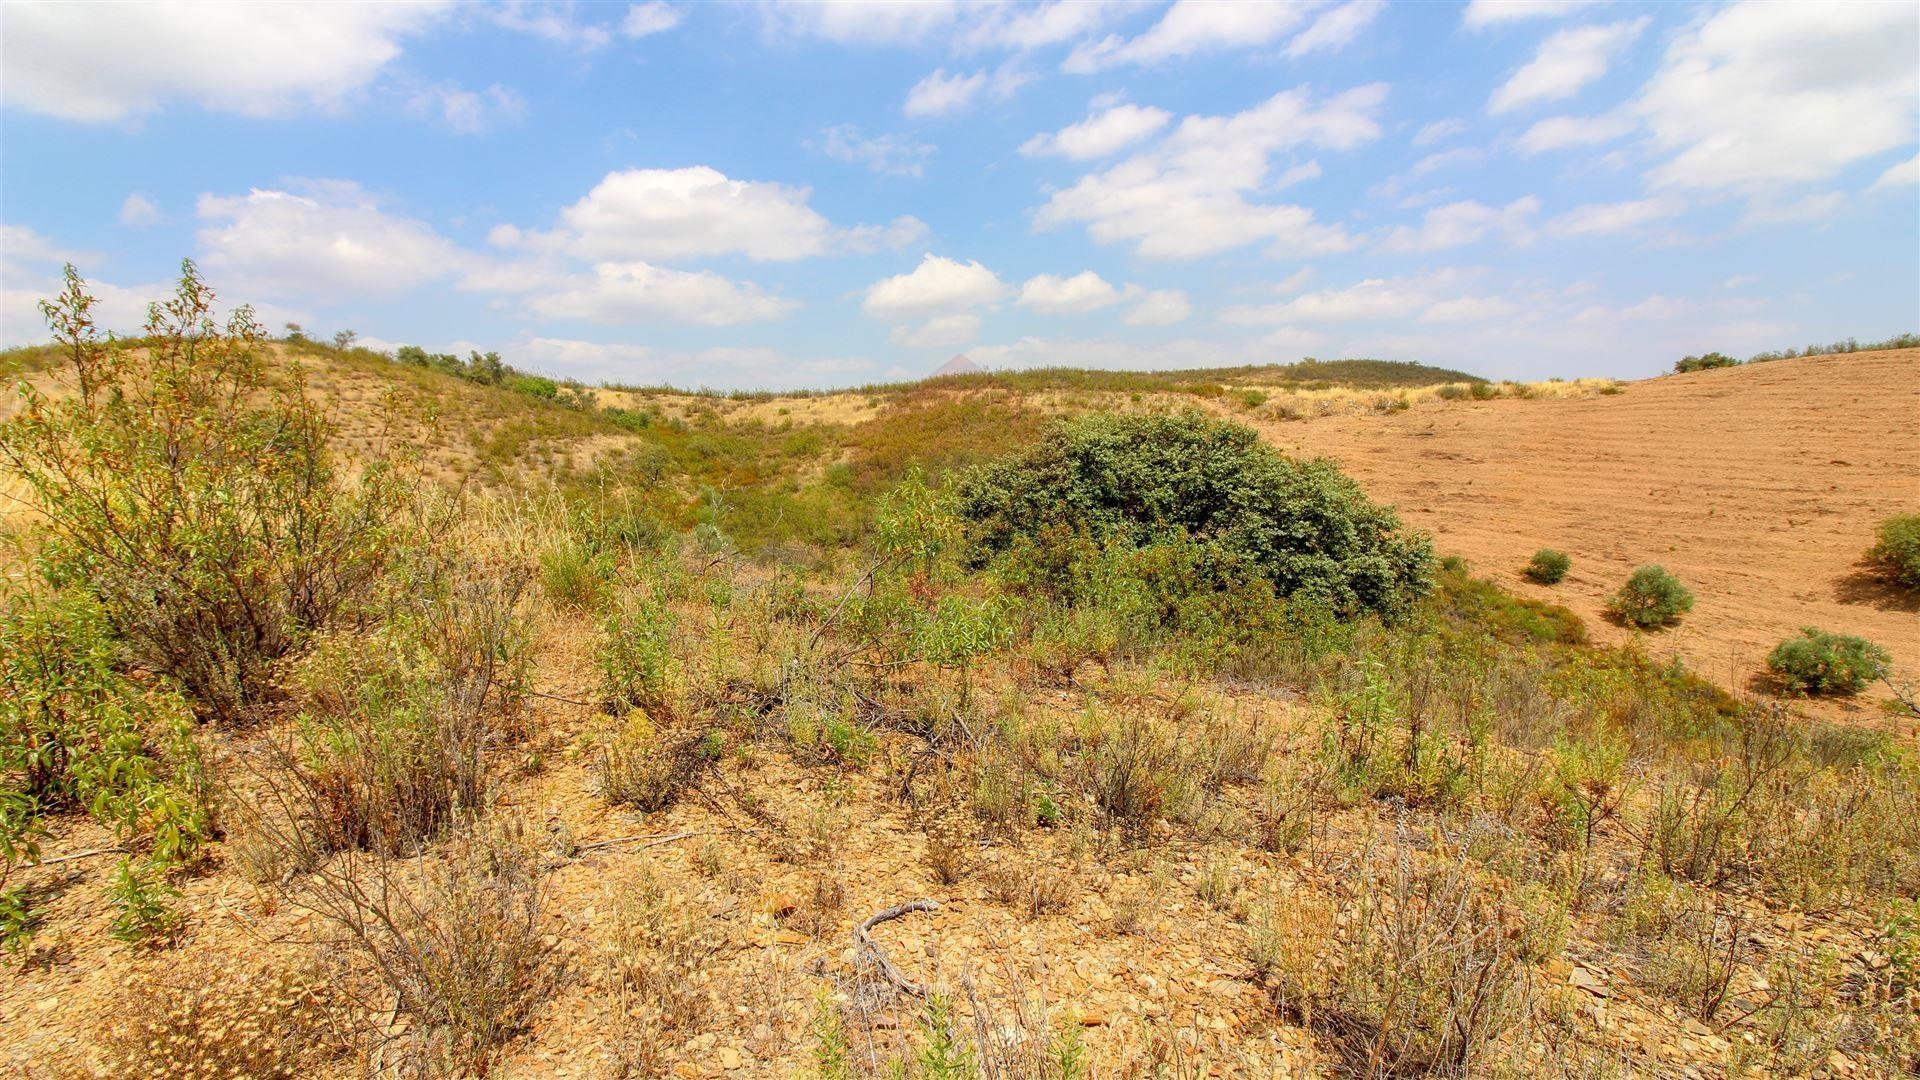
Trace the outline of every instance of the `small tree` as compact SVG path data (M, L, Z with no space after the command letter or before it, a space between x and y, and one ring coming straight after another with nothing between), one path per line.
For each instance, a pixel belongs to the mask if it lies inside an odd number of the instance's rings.
M1693 607L1694 599L1690 591L1676 578L1659 565L1649 565L1638 568L1610 601L1609 610L1629 625L1644 629L1656 628L1672 624Z
M151 305L145 341L137 353L99 335L91 315L95 301L70 265L61 296L41 306L78 380L78 394L52 399L28 387L16 416L0 426L0 462L26 482L38 520L42 570L50 585L90 595L110 632L138 663L176 680L206 716L230 721L248 717L271 693L270 665L369 585L385 554L384 527L398 490L378 470L351 491L338 485L328 447L332 426L304 394L297 366L289 381L270 381L257 348L267 337L249 307L240 307L222 324L214 319L215 297L189 260L172 299Z
M335 349L344 350L352 347L358 337L357 332L351 329L343 329L336 332L332 339L332 343Z

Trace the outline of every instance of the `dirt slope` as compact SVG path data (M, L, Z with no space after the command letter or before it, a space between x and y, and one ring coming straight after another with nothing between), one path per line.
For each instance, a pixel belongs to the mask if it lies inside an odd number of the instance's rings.
M1676 652L1703 674L1744 686L1774 644L1804 625L1860 634L1888 648L1905 674L1920 675L1920 605L1877 584L1859 565L1879 520L1920 507L1920 349L1798 359L1658 378L1628 385L1624 394L1576 399L1440 403L1396 414L1261 423L1264 433L1286 451L1337 458L1376 497L1396 504L1407 519L1433 533L1441 552L1463 555L1480 571L1528 595L1557 600L1578 611L1602 640L1624 640L1628 632L1602 619L1604 600L1637 564L1660 562L1694 589L1697 608L1680 626L1645 638L1655 655ZM1557 546L1574 557L1570 578L1553 589L1526 583L1517 572L1534 549ZM1879 693L1838 709L1868 716Z

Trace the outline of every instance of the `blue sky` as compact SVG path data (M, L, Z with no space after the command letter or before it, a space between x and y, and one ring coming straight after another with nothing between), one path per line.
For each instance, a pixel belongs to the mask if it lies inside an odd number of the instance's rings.
M990 367L1056 363L1151 368L1360 356L1427 361L1500 377L1654 374L1684 352L1753 350L1920 329L1920 7L1910 4L1181 3L396 5L6 4L0 16L0 341L44 339L34 306L69 258L96 284L109 325L131 329L183 257L194 257L223 296L322 334L350 327L371 344L496 349L522 367L595 380L724 387L828 386L919 376L959 351Z

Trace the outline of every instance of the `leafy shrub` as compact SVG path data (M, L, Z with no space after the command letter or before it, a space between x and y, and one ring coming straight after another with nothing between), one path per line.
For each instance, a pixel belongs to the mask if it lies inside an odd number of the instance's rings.
M132 660L177 680L206 716L224 720L248 719L273 690L270 666L369 587L386 552L381 538L393 491L378 472L350 491L337 484L328 447L332 427L303 392L296 370L291 386L270 382L258 352L266 335L247 306L236 309L223 327L214 320L214 296L188 261L173 299L152 307L141 358L97 334L92 315L94 300L70 265L63 294L42 306L77 378L77 394L54 400L27 388L20 413L0 427L0 460L26 482L42 534L42 570L53 584L91 594L108 629L125 644Z
M1821 695L1848 695L1856 693L1888 671L1891 658L1886 651L1860 637L1833 633L1805 627L1800 636L1784 640L1773 649L1768 658L1767 665L1788 692Z
M960 487L960 514L969 520L980 557L1007 551L1021 541L1052 541L1080 533L1103 545L1120 540L1142 549L1184 538L1193 541L1206 564L1226 579L1248 573L1269 580L1277 593L1346 613L1372 611L1391 616L1405 612L1430 586L1433 558L1427 538L1403 530L1393 511L1372 503L1330 460L1295 461L1262 444L1250 428L1189 413L1138 415L1091 414L1062 422L1033 450L969 473Z
M1673 369L1677 374L1738 365L1741 361L1717 352L1710 352L1704 355L1694 356L1690 355L1676 362Z
M1676 578L1659 565L1638 567L1609 602L1609 610L1627 624L1644 629L1668 626L1693 607L1694 599L1690 591Z
M1539 584L1548 585L1556 584L1564 579L1571 565L1571 558L1565 553L1551 548L1542 548L1535 553L1523 571L1523 575L1529 580Z
M4 889L8 870L36 857L45 814L80 807L114 830L122 843L140 843L147 864L159 871L184 859L213 831L205 770L192 734L192 712L178 695L162 687L141 687L118 671L119 656L97 608L84 597L69 595L44 599L15 596L0 615L0 868L0 906L6 939L18 942L32 921L20 893Z
M1892 580L1909 588L1920 590L1920 513L1895 515L1883 521L1877 531L1877 542L1867 553L1867 558Z
M603 622L602 633L594 649L594 661L599 673L602 703L608 711L619 714L660 703L666 691L673 621L671 612L655 599L628 592L618 598Z

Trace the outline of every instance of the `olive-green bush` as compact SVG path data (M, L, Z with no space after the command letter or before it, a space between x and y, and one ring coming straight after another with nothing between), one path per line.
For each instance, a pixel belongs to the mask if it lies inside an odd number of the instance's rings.
M1223 579L1264 577L1276 594L1346 614L1373 612L1390 617L1403 613L1431 588L1434 560L1429 538L1405 529L1391 509L1374 503L1329 460L1292 460L1260 442L1252 429L1189 412L1151 414L1091 414L1060 422L1031 450L969 472L960 483L959 512L968 521L977 561L1020 547L1080 534L1101 545L1119 542L1140 550L1168 543L1192 544L1208 569Z
M1571 558L1565 553L1551 548L1542 548L1535 553L1523 571L1523 575L1529 580L1539 584L1549 585L1558 583L1564 579L1571 565Z
M1887 672L1891 658L1886 651L1860 637L1804 628L1800 636L1786 639L1774 648L1768 658L1768 666L1787 692L1817 695L1848 695L1856 693Z
M1920 513L1897 515L1884 520L1878 528L1876 544L1867 552L1867 558L1892 580L1909 588L1920 590Z
M1663 627L1678 621L1679 617L1692 609L1694 601L1693 595L1679 580L1659 565L1649 565L1637 568L1609 603L1609 610L1627 624L1644 629Z

